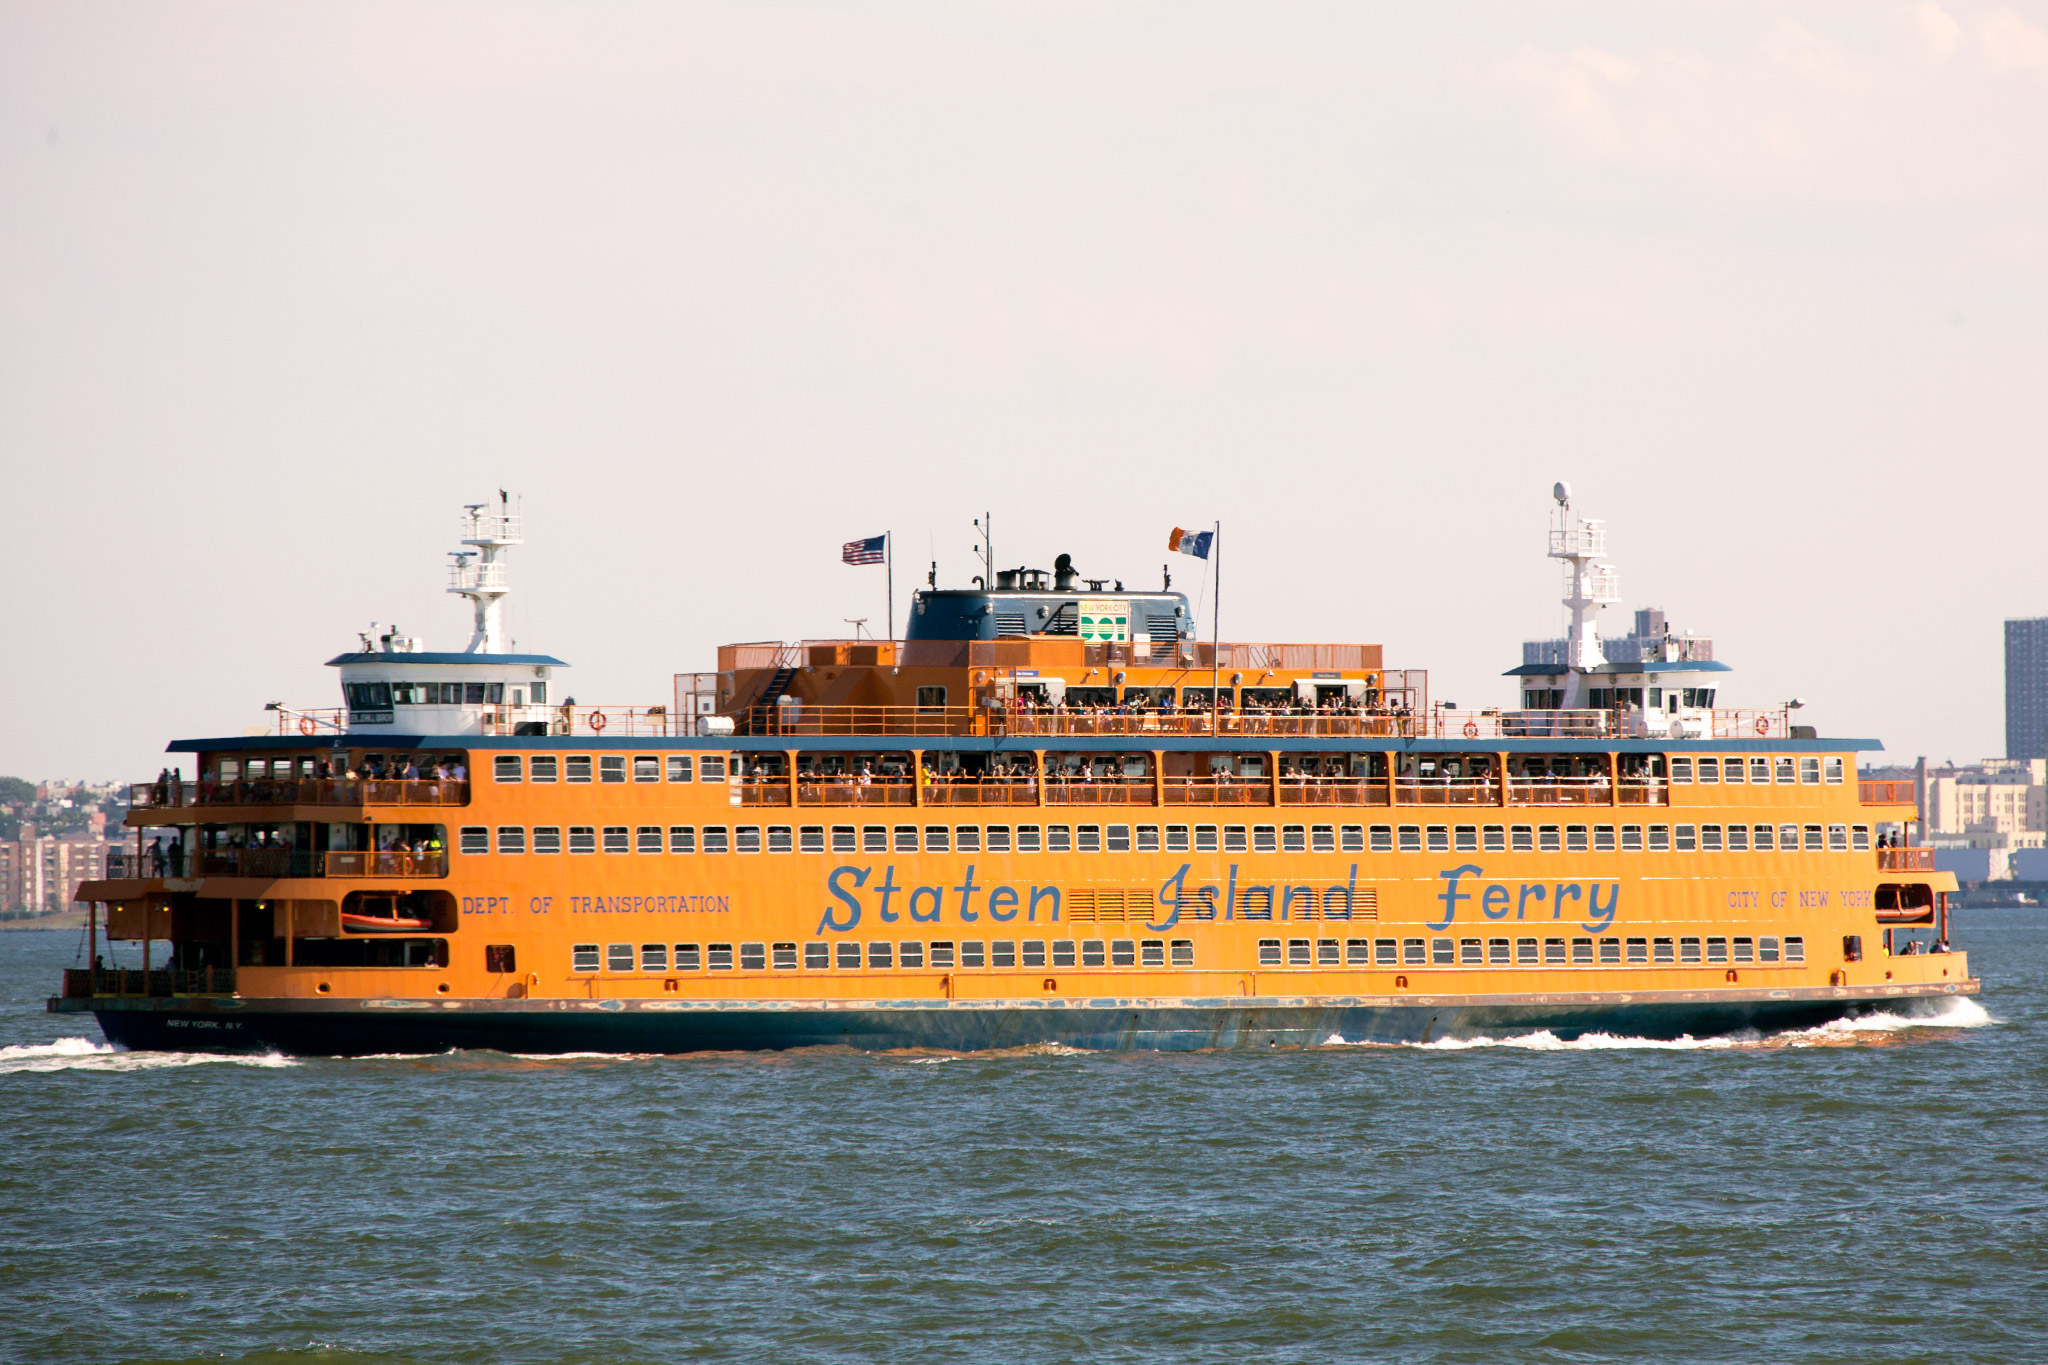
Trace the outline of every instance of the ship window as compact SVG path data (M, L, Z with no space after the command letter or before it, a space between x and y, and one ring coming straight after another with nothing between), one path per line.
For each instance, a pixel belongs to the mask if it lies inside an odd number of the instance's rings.
M1371 955L1370 941L1365 939L1346 939L1345 944L1345 960L1347 965L1360 966L1370 965Z
M727 828L718 826L707 826L702 828L702 851L707 854L724 854L730 851L729 844L729 833Z
M1306 829L1301 826L1284 826L1281 831L1281 844L1283 851L1294 852L1306 851Z
M1545 938L1543 942L1543 961L1547 964L1564 964L1567 959L1566 941L1562 938Z
M1046 850L1050 852L1072 852L1072 834L1071 827L1061 824L1046 826Z
M1787 936L1784 941L1784 948L1785 960L1789 963L1800 963L1804 961L1804 942L1802 936Z
M1730 757L1725 760L1723 771L1724 775L1723 780L1729 784L1742 784L1744 779L1744 760L1738 757Z
M566 758L566 782L586 784L592 781L591 758L586 755L573 755Z
M663 942L653 944L642 944L640 950L640 970L648 972L666 972L668 968L669 954L668 945Z
M533 783L555 783L558 777L558 758L552 755L536 755L531 758L529 766L529 777Z
M1351 852L1363 851L1365 846L1365 827L1353 825L1344 825L1339 829L1340 851Z
M1484 851L1505 851L1507 844L1507 836L1505 827L1494 825L1485 826L1482 833Z
M790 826L769 826L767 830L767 851L772 854L777 853L791 853L793 846L793 832Z
M1593 939L1582 937L1576 937L1571 940L1571 959L1574 965L1591 965L1594 961Z
M1653 941L1653 961L1659 963L1670 963L1674 961L1674 947L1673 940L1668 937L1655 937Z
M1341 950L1339 940L1333 939L1317 939L1316 944L1316 963L1320 966L1334 966L1341 965Z
M1804 826L1804 842L1803 846L1805 851L1821 851L1823 847L1823 828L1820 824Z
M499 783L520 783L523 779L523 761L520 755L495 755L493 761L494 780Z
M1194 830L1196 851L1217 851L1219 834L1218 827L1211 825L1199 825Z
M1141 941L1141 965L1145 967L1161 967L1166 966L1165 941L1154 938L1148 938Z
M1771 780L1771 764L1768 758L1761 756L1752 756L1749 760L1749 783L1754 784L1768 784Z
M1399 845L1400 851L1422 851L1422 831L1420 826L1405 825L1398 828Z
M1312 941L1308 939L1289 939L1287 943L1287 966L1305 966L1312 965Z
M1479 851L1479 835L1477 827L1469 826L1459 826L1454 829L1454 846L1457 851Z
M1465 938L1458 941L1458 952L1460 963L1470 965L1482 965L1484 960L1483 945L1481 940L1476 938Z
M594 972L600 969L600 954L599 945L592 943L572 945L572 970L578 972Z
M726 761L723 755L704 755L699 762L701 780L708 782L716 782L725 780L726 772Z
M674 854L687 854L696 852L695 828L688 826L671 826L669 830L669 853Z
M1615 826L1601 825L1593 828L1593 846L1595 851L1614 851L1617 847L1616 833Z
M1159 851L1161 847L1159 826L1141 825L1136 827L1136 846L1138 851L1153 852ZM1127 850L1130 846L1127 826L1113 825L1108 830L1109 847L1111 851ZM1119 843L1121 837L1125 842Z
M990 967L995 968L1014 968L1019 964L1018 951L1019 946L1015 941L991 941L990 950ZM1023 966L1028 967L1043 967L1045 958L1043 941L1025 941L1023 945Z
M1011 830L1008 826L998 825L991 825L985 829L985 844L987 852L996 853L1010 852L1012 846Z
M613 972L629 972L634 970L635 960L635 953L633 945L629 943L615 943L606 945L606 957L605 970Z
M901 853L906 852L917 853L919 845L919 829L913 825L903 825L894 827L894 851Z
M893 945L886 941L870 941L867 946L867 966L871 969L887 969L893 966Z
M1726 832L1726 846L1729 851L1747 851L1749 844L1749 831L1747 825L1728 825Z
M1539 960L1538 940L1532 937L1525 937L1516 939L1516 961L1518 965L1535 965Z
M1711 785L1719 783L1719 760L1714 757L1701 757L1697 760L1698 780L1701 784Z
M762 850L761 828L756 826L741 826L734 830L734 845L736 853L745 854L759 854Z
M1653 851L1668 851L1670 846L1669 827L1662 825L1651 825L1649 829L1648 848Z
M925 851L930 852L950 852L951 840L951 829L943 825L925 826L923 833Z
M1825 759L1825 781L1829 784L1841 784L1844 780L1844 762L1840 756L1830 756Z
M1539 828L1538 833L1538 846L1541 851L1559 851L1561 847L1561 835L1560 828L1556 826L1546 825Z
M1858 825L1851 828L1852 846L1856 851L1867 851L1870 847L1870 830L1868 826Z
M1084 940L1081 944L1081 965L1089 967L1101 967L1105 965L1105 943L1100 940Z
M1733 938L1733 960L1738 963L1748 963L1755 961L1755 947L1753 938L1745 936Z
M596 827L573 826L568 829L568 850L570 854L594 854L596 850Z
M921 969L924 965L924 955L923 944L919 941L901 941L898 946L898 965L905 969Z
M1799 761L1800 783L1808 785L1818 785L1821 780L1820 758L1816 757L1802 757Z
M1706 939L1706 961L1710 963L1725 963L1729 961L1728 940L1724 937L1715 936Z
M1699 844L1702 851L1720 851L1723 847L1723 831L1720 825L1709 824L1701 826L1699 830Z
M655 755L635 755L632 760L633 778L635 782L654 783L661 779L661 759Z
M1224 852L1239 852L1246 851L1248 845L1247 836L1247 828L1243 826L1225 826L1223 830L1224 840Z
M1566 851L1587 851L1589 846L1588 841L1588 832L1585 826L1574 825L1566 827Z
M1167 825L1165 829L1165 846L1168 851L1188 851L1191 847L1189 827L1184 825Z
M1276 851L1276 832L1274 827L1261 825L1252 827L1253 851L1264 852Z
M661 854L664 849L663 827L657 826L635 827L635 852L642 854Z
M1492 938L1487 941L1487 962L1493 965L1507 965L1513 960L1510 940L1504 937Z
M1622 944L1618 939L1604 938L1599 941L1599 956L1601 964L1615 964L1621 962Z
M1697 830L1695 826L1688 824L1682 824L1675 827L1675 848L1679 851L1697 851Z
M536 855L551 854L560 854L561 848L561 827L543 826L533 827L533 851Z
M840 942L835 946L836 966L841 970L859 969L862 964L862 945L856 942Z
M502 855L523 855L526 851L526 832L523 826L503 826L497 828L497 838L498 852Z
M1258 963L1263 966L1282 966L1282 945L1280 939L1259 939L1258 944Z
M1534 851L1534 831L1532 827L1524 825L1518 825L1511 828L1511 848L1515 851Z
M1192 967L1194 963L1194 947L1193 940L1170 940L1171 964L1176 967Z
M462 827L459 831L459 841L458 846L460 853L467 855L487 855L490 850L489 827Z
M1076 965L1076 946L1073 940L1053 940L1052 945L1052 966L1057 967L1072 967Z
M690 783L693 779L693 758L688 755L669 755L666 762L666 772L667 780L672 783Z
M919 686L916 690L916 705L920 708L940 708L946 705L947 689L943 686Z
M1403 962L1412 965L1424 964L1427 960L1427 947L1426 940L1419 938L1403 939Z
M888 829L884 826L863 826L862 831L862 851L868 853L888 853Z
M1767 824L1759 824L1753 827L1753 848L1758 851L1771 851L1774 847L1774 826Z
M1038 825L1019 825L1016 830L1015 850L1021 853L1035 853L1042 850L1042 831ZM992 843L990 851L995 851ZM992 827L991 834L995 833Z
M1693 766L1691 757L1675 756L1670 759L1670 781L1675 785L1693 783Z
M966 853L977 853L981 851L981 832L979 826L964 825L953 828L953 843L956 851Z
M797 966L797 952L796 943L777 943L772 946L773 966L775 970L795 970Z
M805 970L825 970L831 967L831 944L820 941L809 941L804 944L803 962Z
M1632 937L1626 940L1626 958L1629 963L1645 963L1649 961L1648 944L1646 938Z
M517 971L515 945L503 944L490 944L485 948L486 968L487 973L512 973Z
M1436 965L1455 965L1455 945L1450 938L1436 938L1431 941L1430 953L1432 963Z
M1399 965L1399 945L1396 939L1376 939L1374 945L1375 962L1379 965Z
M1679 960L1684 963L1697 963L1701 961L1701 940L1697 937L1680 937L1679 942Z
M1849 846L1849 831L1846 825L1835 824L1827 826L1827 846L1830 851L1847 851Z
M1426 827L1426 843L1428 851L1435 852L1448 851L1451 846L1448 827L1438 826Z
M1101 839L1101 827L1093 825L1082 825L1077 828L1077 840L1079 852L1102 852ZM1128 847L1128 838L1125 845Z
M702 968L700 945L693 943L679 943L674 945L673 958L673 969L677 971L696 971Z
M849 826L833 826L830 833L831 851L838 853L850 853L858 851L858 836L855 827Z
M1393 828L1382 825L1377 825L1370 828L1370 850L1377 852L1392 851L1394 844Z
M1794 782L1794 759L1790 756L1778 756L1774 762L1774 781L1779 784L1789 784Z
M603 852L607 854L627 854L630 850L630 838L628 826L603 827ZM574 850L574 838L572 829L572 853Z
M712 943L707 945L706 956L707 969L714 971L733 970L733 948L731 944Z
M964 968L982 968L986 963L985 941L970 940L960 942L959 965Z
M800 828L798 834L798 846L800 852L808 854L820 854L826 852L826 832L823 826L806 826Z
M1799 826L1790 824L1778 826L1778 845L1780 851L1798 851L1800 846L1799 837Z

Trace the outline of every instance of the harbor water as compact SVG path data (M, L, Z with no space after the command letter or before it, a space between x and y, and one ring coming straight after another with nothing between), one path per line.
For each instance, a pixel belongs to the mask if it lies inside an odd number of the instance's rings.
M0 1362L1229 1361L2041 1361L2048 1346L2048 913L1963 910L1955 934L1987 988L1931 1023L1880 1016L1787 1035L1657 1043L1598 1035L1566 1044L1542 1034L1472 1043L1193 1055L1091 1054L1050 1047L971 1055L857 1053L537 1058L474 1054L307 1061L114 1052L81 1019L42 1011L80 936L52 931L0 935Z

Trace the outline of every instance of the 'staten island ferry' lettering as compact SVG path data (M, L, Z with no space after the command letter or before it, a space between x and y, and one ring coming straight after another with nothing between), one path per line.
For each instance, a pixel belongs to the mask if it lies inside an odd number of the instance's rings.
M1564 568L1570 634L1525 646L1513 706L1472 710L1431 702L1425 673L1384 668L1379 645L1202 643L1185 594L1081 578L1066 560L916 592L904 639L727 645L713 673L678 675L669 705L587 705L570 696L559 659L500 651L505 549L522 541L509 506L469 508L449 589L474 603L476 632L463 653L430 653L394 629L336 658L345 707L278 711L277 734L174 742L196 767L134 788L134 848L78 896L93 905L93 966L69 972L52 1010L94 1013L108 1038L131 1047L345 1054L443 1049L671 1051L816 1045L977 1049L1054 1042L1086 1048L1213 1048L1433 1039L1539 1029L1669 1036L1808 1025L1875 1006L1911 1014L1980 988L1946 938L1951 877L1904 839L1914 815L1912 784L1857 780L1856 756L1876 741L1820 738L1787 710L1725 709L1711 646L1641 611L1629 637L1602 641L1596 618L1618 595L1601 522L1576 516L1560 484L1548 551ZM100 937L140 944L141 971L102 966ZM1210 540L1176 533L1176 548L1207 554Z

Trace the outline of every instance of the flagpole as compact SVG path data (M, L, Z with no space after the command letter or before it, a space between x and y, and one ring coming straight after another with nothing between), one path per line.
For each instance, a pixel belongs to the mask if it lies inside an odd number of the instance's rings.
M1215 524L1215 532L1212 546L1214 554L1212 593L1212 703L1215 731L1220 733L1220 557L1220 518Z
M885 532L885 589L888 599L885 620L888 632L887 638L892 642L892 653L894 640L893 625L893 532Z

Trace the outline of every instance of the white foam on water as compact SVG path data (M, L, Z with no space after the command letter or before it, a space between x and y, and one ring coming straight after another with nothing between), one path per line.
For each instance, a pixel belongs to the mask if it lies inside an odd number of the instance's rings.
M1863 1035L1881 1035L1922 1028L1974 1028L1999 1023L1976 1001L1966 997L1945 998L1934 1013L1906 1015L1884 1011L1837 1019L1811 1027L1765 1035L1752 1030L1705 1038L1682 1035L1670 1040L1592 1032L1567 1041L1546 1030L1505 1037L1444 1038L1425 1043L1406 1043L1399 1046L1427 1050L1458 1051L1500 1047L1536 1051L1574 1051L1587 1052L1641 1050L1682 1051L1840 1045ZM1334 1034L1328 1044L1343 1041Z
M909 1059L909 1065L934 1065L958 1060L953 1057L927 1057Z
M1903 1015L1883 1010L1850 1018L1836 1019L1807 1029L1790 1031L1776 1036L1773 1040L1795 1046L1821 1045L1853 1038L1860 1034L1883 1034L1918 1028L1979 1028L1999 1023L1980 1003L1967 997L1951 997L1943 1001L1941 1009L1929 1014Z
M44 1073L71 1070L106 1072L132 1072L210 1064L221 1064L273 1068L298 1066L298 1061L275 1053L245 1054L130 1051L82 1037L67 1037L45 1044L0 1046L0 1073Z

